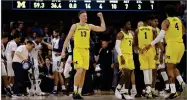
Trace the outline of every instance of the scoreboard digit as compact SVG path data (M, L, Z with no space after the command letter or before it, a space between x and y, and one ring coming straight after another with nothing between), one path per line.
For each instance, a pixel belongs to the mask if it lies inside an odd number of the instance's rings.
M30 10L62 10L66 11L79 10L83 10L100 11L152 11L157 10L158 6L156 1L154 0L149 0L145 1L141 0L13 0L13 10L19 10L23 9Z

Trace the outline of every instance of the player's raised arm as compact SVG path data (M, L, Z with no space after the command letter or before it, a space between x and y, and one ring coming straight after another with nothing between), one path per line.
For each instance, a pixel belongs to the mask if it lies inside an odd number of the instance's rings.
M69 32L67 36L63 45L62 54L63 59L65 56L65 51L67 47L69 42L73 35L76 28L76 24L73 24L71 27Z
M106 27L105 22L103 16L101 12L100 12L96 15L100 18L101 24L100 26L96 26L92 24L89 24L89 28L90 27L92 31L101 32L102 32L106 30Z

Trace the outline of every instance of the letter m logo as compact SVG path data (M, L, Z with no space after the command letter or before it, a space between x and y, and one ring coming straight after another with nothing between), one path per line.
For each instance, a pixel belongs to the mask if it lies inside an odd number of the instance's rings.
M26 1L17 1L17 8L26 8Z

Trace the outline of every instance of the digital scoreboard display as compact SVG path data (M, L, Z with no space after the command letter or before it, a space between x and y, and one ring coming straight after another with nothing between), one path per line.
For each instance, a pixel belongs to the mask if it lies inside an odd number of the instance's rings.
M157 1L153 0L13 0L12 7L13 10L64 10L69 11L78 10L103 11L154 11L158 9L158 5Z

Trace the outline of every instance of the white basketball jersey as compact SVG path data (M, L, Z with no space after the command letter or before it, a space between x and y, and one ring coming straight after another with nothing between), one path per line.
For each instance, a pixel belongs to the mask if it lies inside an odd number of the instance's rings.
M60 38L53 38L52 43L53 49L58 49L59 47L59 42ZM52 59L55 60L59 58L54 55L58 52L52 51ZM62 43L62 45L63 45L63 44Z
M35 48L33 48L33 49L30 54L31 54L31 55L34 59L38 59L38 53L42 46L41 43L37 44L36 43L35 41L32 42L35 44Z
M12 51L15 51L17 49L17 45L15 41L16 40L10 40L12 41L8 42L8 44L7 44L5 52L7 60L12 61Z

